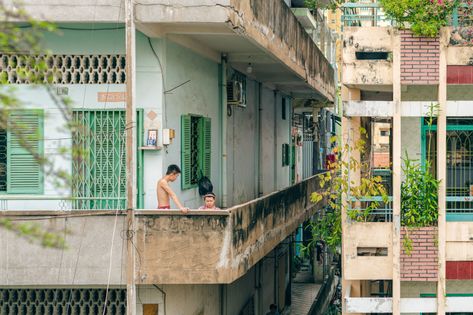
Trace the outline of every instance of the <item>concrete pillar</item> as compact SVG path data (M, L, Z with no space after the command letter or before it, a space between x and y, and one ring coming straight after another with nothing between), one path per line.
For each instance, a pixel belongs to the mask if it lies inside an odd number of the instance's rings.
M395 315L400 314L400 300L401 296L400 279L400 254L401 250L400 241L400 232L401 192L401 105L401 54L400 49L401 47L399 31L393 29L391 37L393 50L393 104L394 108L393 113L392 139L393 151L392 155L393 167L393 220L392 224L393 238L392 242L393 246L393 277L392 281L393 313Z
M447 120L446 113L447 91L447 57L448 33L446 28L441 30L440 37L439 81L438 95L439 111L437 119L437 178L440 182L438 192L438 272L437 295L437 314L441 315L445 315L446 289L446 130Z

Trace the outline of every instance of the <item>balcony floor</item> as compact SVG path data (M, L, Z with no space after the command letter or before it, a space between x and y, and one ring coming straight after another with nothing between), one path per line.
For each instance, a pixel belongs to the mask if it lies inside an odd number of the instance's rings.
M294 315L305 315L309 313L311 307L314 302L317 295L322 285L314 282L312 274L310 270L304 270L304 265L301 270L297 274L293 280L292 289L291 306L289 314Z

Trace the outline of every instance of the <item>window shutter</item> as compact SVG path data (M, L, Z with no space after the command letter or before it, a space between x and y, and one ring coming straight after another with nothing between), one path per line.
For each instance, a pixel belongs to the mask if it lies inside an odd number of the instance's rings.
M200 121L200 137L201 141L200 142L200 167L204 176L210 177L211 171L211 118L203 117Z
M187 115L181 115L181 173L182 171L181 178L181 189L188 189L192 187L191 180L191 116Z
M7 168L8 172L7 179L7 192L13 194L39 194L43 193L43 176L40 164L34 155L43 156L43 116L42 111L32 110L27 111L22 111L12 112L9 116L9 126L7 144ZM15 128L15 134L11 131Z

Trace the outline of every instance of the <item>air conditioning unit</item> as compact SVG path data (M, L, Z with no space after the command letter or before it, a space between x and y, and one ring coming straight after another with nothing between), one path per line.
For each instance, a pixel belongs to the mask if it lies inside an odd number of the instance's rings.
M243 83L239 81L228 81L227 84L227 104L230 105L235 105L241 107L246 107L246 101L245 92L243 88Z

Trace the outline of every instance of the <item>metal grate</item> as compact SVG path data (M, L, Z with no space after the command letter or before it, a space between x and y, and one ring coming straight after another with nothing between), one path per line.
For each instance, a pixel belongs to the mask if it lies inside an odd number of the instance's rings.
M199 124L201 117L191 116L191 133L190 137L191 141L191 184L197 184L199 176Z
M471 188L473 188L473 131L470 126L458 125L448 125L447 129L447 175L447 186L446 190L447 200L447 213L471 213L473 208L473 199L471 195ZM436 141L436 126L432 126L433 131L424 130L423 135L425 143L424 152L426 159L430 160L432 167L432 172L436 174L437 163L436 158L437 154Z
M0 129L0 192L6 192L7 190L7 133L5 129Z
M74 121L77 128L73 136L73 145L76 155L73 161L73 182L72 186L74 201L73 209L124 209L126 196L125 191L126 187L125 160L125 112L120 110L112 111L101 111L88 110L74 112Z
M93 315L100 315L104 314L111 315L117 315L126 314L126 290L122 289L109 289L106 304L105 301L107 293L105 289L18 289L14 288L4 289L0 289L0 314L5 315L34 315L38 314L45 315L59 315L63 314L74 315L80 315L84 314Z
M456 130L456 131L447 131L447 196L454 196L458 197L471 196L470 188L473 184L473 131L469 130L464 131ZM472 206L471 202L463 201L451 201L447 203L447 207L450 211L461 212L467 210L471 212Z
M51 55L47 56L43 55L33 56L27 55L5 54L0 54L0 77L5 79L8 84L26 84L31 83L27 76L20 75L26 71L32 73L35 78L40 78L44 83L59 84L124 84L126 79L125 70L126 65L125 56L121 55ZM42 70L40 65L44 65L46 70Z

